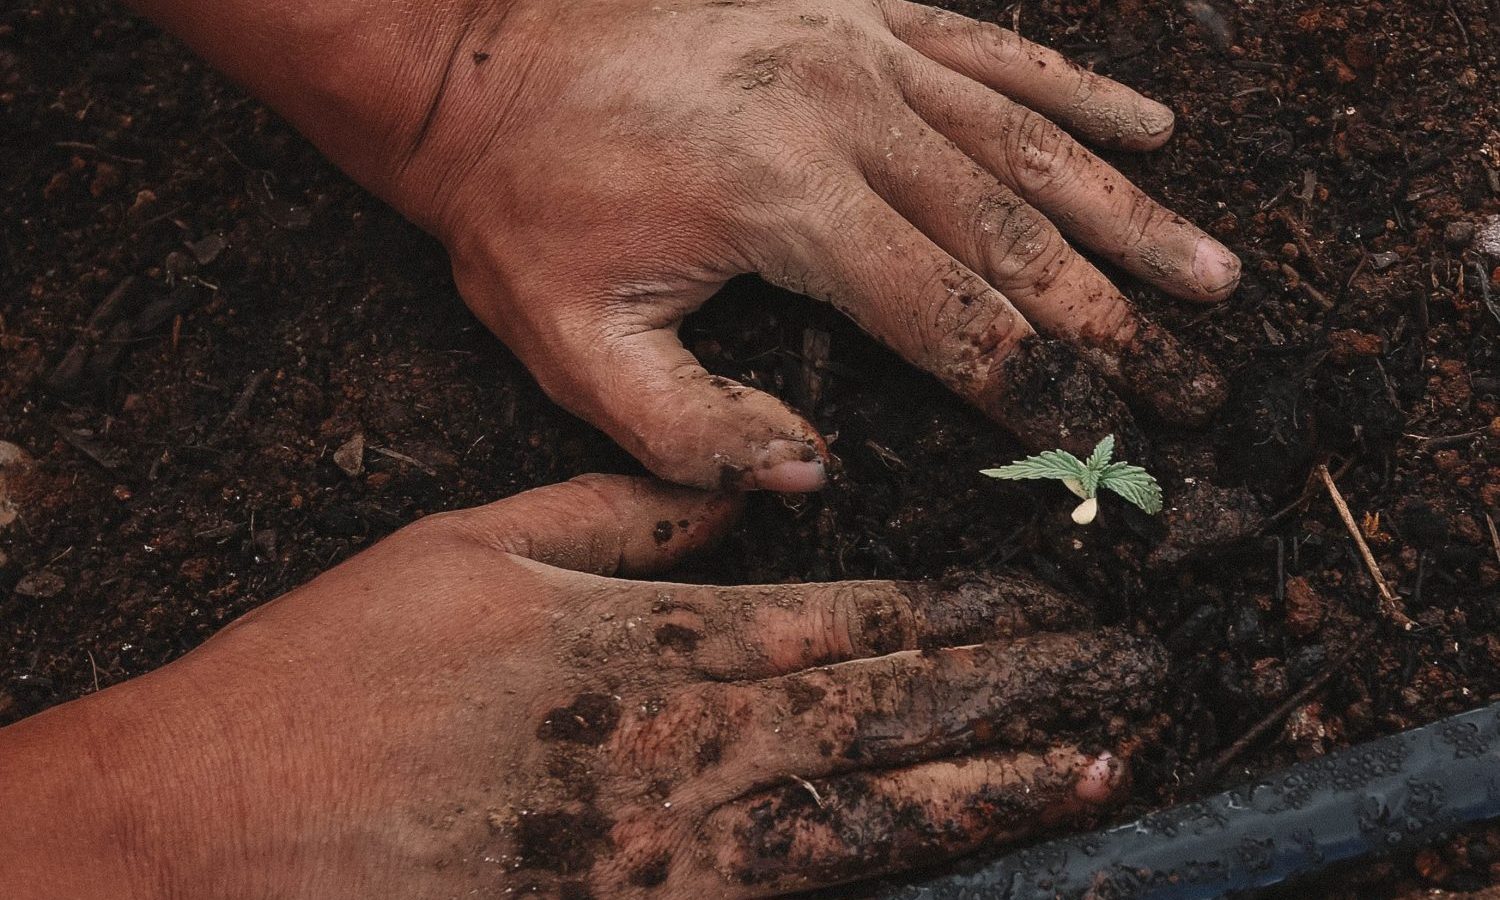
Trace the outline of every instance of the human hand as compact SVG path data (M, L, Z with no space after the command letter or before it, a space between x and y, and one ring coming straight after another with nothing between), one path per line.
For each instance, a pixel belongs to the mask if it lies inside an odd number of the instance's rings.
M677 339L677 324L732 276L749 272L834 304L876 337L1014 431L1030 448L1086 451L1109 432L1128 444L1136 431L1116 391L1178 423L1202 422L1222 402L1225 386L1213 367L1146 319L1067 239L1179 298L1212 303L1233 291L1240 264L1222 245L1146 196L1052 122L1097 145L1145 151L1166 142L1174 124L1170 110L1000 28L903 0L538 0L417 4L396 0L336 0L312 9L292 0L235 0L228 8L271 6L233 32L231 12L171 14L182 0L137 0L269 98L347 170L446 242L467 304L523 359L553 399L606 431L658 475L686 485L811 491L823 483L825 449L816 428L776 399L707 373ZM275 26L264 50L252 51L261 30Z
M1027 580L997 580L940 586L875 582L725 588L616 580L598 573L655 571L720 534L733 514L733 501L636 479L592 476L477 509L428 518L234 624L170 667L0 730L0 854L11 898L129 896L423 898L538 892L550 897L765 897L895 870L1014 839L1077 818L1111 799L1123 781L1121 763L1065 741L1070 731L1118 741L1105 722L1146 705L1163 676L1163 654L1153 642L1115 631L1069 632L1088 623L1080 608Z

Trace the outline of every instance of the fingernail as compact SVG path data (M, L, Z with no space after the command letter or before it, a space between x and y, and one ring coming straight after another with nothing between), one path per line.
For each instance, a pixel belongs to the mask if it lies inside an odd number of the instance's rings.
M793 493L806 493L819 490L826 484L826 471L824 463L813 447L806 443L783 440L776 440L769 443L761 456L762 462L753 472L754 485L763 490Z
M821 461L806 462L798 461L790 461L777 464L766 469L757 471L755 478L756 486L764 490L791 493L810 493L821 489L826 483L825 467Z
M1241 264L1237 257L1216 241L1208 237L1203 237L1198 240L1194 262L1194 274L1199 284L1207 294L1217 296L1225 292L1236 284L1240 276Z
M1159 103L1144 98L1138 107L1138 119L1142 132L1149 137L1156 137L1172 129L1175 123L1175 116L1171 109Z
M1108 802L1114 795L1120 784L1123 774L1123 768L1108 751L1101 754L1081 771L1075 786L1075 791L1079 799L1087 803L1096 804Z

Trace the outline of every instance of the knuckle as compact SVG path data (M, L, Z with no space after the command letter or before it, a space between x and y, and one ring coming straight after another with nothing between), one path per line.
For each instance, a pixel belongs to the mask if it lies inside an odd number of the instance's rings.
M941 281L938 292L941 297L924 332L937 335L934 347L929 348L933 372L951 386L963 391L966 387L983 381L995 367L1011 353L1014 347L1029 331L1019 313L982 279L962 267L954 266Z
M989 22L979 22L970 26L968 32L973 55L983 61L998 69L1009 68L1019 63L1024 55L1024 43L1022 38L1015 32Z
M1023 193L1037 194L1060 191L1076 180L1079 174L1078 145L1058 127L1037 113L1028 110L1020 113L1017 121L1010 133L1012 173L1018 187Z
M1003 194L986 198L980 205L980 227L987 238L988 260L992 273L1011 279L1032 275L1053 261L1066 249L1066 245L1053 227L1044 217L1014 196Z
M858 655L885 655L916 646L917 640L915 614L909 598L894 588L855 584L841 587L836 595L834 608L840 631L845 637L850 657Z
M1125 239L1131 246L1150 240L1160 240L1164 234L1192 227L1189 223L1140 192L1132 190L1125 200Z
M731 685L706 685L694 691L665 700L648 698L629 710L611 740L611 755L622 771L668 773L700 772L721 762L744 729L750 713L750 704L744 689Z
M993 289L975 273L957 264L945 268L926 291L932 299L929 304L928 319L924 332L941 338L946 344L956 339L962 344L976 323L984 320L992 303ZM927 349L947 355L952 348L946 346L934 346Z

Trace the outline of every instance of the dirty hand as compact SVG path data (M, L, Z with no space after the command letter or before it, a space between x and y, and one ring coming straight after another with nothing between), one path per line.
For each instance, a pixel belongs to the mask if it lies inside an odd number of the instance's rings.
M1179 422L1201 421L1223 400L1223 382L1213 368L1142 317L1111 282L1067 243L1070 239L1178 298L1217 302L1235 288L1240 262L1217 241L1153 201L1069 135L1106 147L1145 150L1165 143L1174 127L1170 110L998 27L902 0L514 0L420 3L396 0L234 0L209 13L187 0L134 0L277 106L350 173L446 242L462 294L476 314L520 356L554 400L605 430L661 477L694 486L811 490L823 484L825 449L816 428L772 397L708 374L678 340L677 325L732 276L749 272L834 304L876 337L1000 421L1034 448L1089 449L1105 432L1134 433L1116 390Z
M607 574L658 570L721 533L734 513L733 501L642 480L595 475L477 509L428 518L231 626L168 668L0 730L0 861L9 897L453 897L537 889L548 897L742 897L771 895L863 877L1017 838L1082 815L1116 793L1123 777L1117 760L1053 742L1072 727L1107 736L1111 717L1144 707L1163 676L1162 650L1124 632L1062 632L1086 623L1078 607L1025 580L931 586L881 582L729 588L621 581Z
M811 490L823 484L825 449L816 428L772 397L708 374L677 340L677 324L729 278L745 271L834 303L881 340L1005 424L1030 445L1085 451L1104 433L1133 434L1128 412L1104 383L1179 423L1201 421L1223 400L1223 382L1208 364L1144 319L1106 278L1067 243L1070 239L1177 297L1215 302L1234 289L1240 264L1223 246L1143 194L1067 134L1110 148L1151 149L1168 140L1174 123L1170 110L997 27L901 0L316 0L225 0L210 11L190 0L133 0L279 108L354 176L447 243L462 294L479 317L513 348L557 401L607 431L656 473L681 484Z

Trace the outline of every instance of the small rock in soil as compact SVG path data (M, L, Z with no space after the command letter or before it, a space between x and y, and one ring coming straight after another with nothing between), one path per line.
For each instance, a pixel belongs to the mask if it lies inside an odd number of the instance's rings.
M66 581L62 576L55 572L48 570L39 570L23 576L14 588L14 593L19 596L37 599L49 599L59 596L66 588Z
M1326 741L1329 735L1327 727L1322 718L1322 704L1315 701L1299 707L1290 714L1284 728L1284 736L1287 742L1295 748L1299 759L1306 760L1323 755L1326 751Z
M1370 334L1351 329L1335 330L1330 333L1331 356L1336 363L1347 364L1358 358L1380 357L1385 351L1385 341L1378 335Z
M1473 223L1466 221L1457 221L1448 223L1444 230L1444 241L1449 249L1458 251L1466 248L1474 238L1476 229Z
M358 477L363 471L363 463L365 448L365 438L362 432L358 432L337 449L333 456L334 461L349 477Z
M1324 600L1304 577L1292 577L1287 579L1285 588L1286 626L1289 633L1296 637L1305 637L1315 632L1322 622L1325 612Z
M31 467L30 457L16 444L0 440L0 530L18 520L21 511L14 495L16 491L13 486L16 480Z
M1474 248L1496 259L1500 259L1500 215L1491 215L1478 230L1474 238Z

